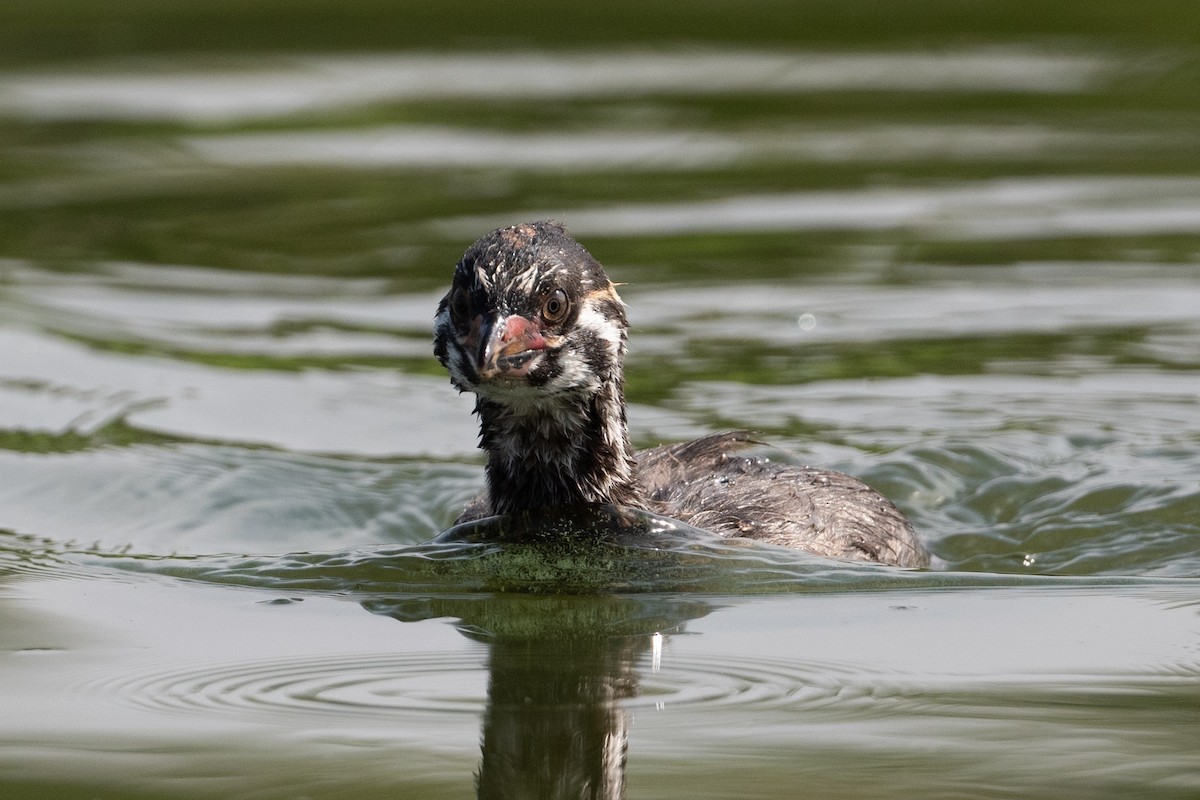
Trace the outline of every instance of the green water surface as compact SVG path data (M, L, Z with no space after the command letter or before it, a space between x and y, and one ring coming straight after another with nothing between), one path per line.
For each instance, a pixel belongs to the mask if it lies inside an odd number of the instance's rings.
M0 6L0 796L26 798L823 798L1200 797L1200 114L1200 11L1181 3L877 2L622 3L120 2L97 5L54 0ZM431 353L430 324L455 262L474 238L497 226L551 216L562 220L620 283L632 324L627 376L631 434L639 447L743 427L776 445L765 456L849 471L886 493L909 515L935 560L927 572L841 564L654 523L645 536L545 547L460 537L433 543L483 483L470 398L457 396Z

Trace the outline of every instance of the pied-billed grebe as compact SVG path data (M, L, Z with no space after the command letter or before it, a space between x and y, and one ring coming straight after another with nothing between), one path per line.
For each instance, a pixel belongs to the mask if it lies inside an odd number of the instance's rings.
M434 352L459 390L476 394L481 447L487 454L487 490L470 504L458 521L580 503L602 503L646 509L722 535L742 536L827 556L910 566L926 566L929 559L906 519L889 500L854 478L841 473L731 455L750 440L742 433L713 434L689 443L659 447L635 454L628 439L623 370L628 325L623 304L601 265L556 222L543 221L499 229L475 241L456 266L451 289L439 304L435 322Z

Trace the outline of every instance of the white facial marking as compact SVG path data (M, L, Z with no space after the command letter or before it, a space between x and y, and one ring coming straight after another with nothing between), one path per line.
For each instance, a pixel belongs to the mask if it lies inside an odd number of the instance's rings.
M526 295L532 295L539 275L539 271L536 267L531 266L513 278L512 283L517 290Z
M494 267L494 264L490 265L485 265L481 263L477 263L475 271L475 277L477 284L485 290L490 292L492 289L492 282L485 266L490 266Z
M576 325L588 329L609 346L610 354L615 357L618 353L622 340L622 330L616 322L608 319L601 314L594 304L587 302L581 307Z

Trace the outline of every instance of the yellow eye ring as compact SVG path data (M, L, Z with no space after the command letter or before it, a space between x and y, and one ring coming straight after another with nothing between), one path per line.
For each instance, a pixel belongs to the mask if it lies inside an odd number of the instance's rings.
M570 309L570 302L565 292L560 289L556 289L545 301L542 308L542 316L545 321L551 323L557 323L562 321L567 315Z

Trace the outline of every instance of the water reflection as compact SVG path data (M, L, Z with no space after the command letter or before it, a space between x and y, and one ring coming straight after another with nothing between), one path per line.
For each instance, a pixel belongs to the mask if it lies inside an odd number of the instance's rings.
M457 618L460 632L489 646L489 680L482 732L482 756L477 776L478 797L482 800L534 797L561 800L624 798L630 717L626 704L639 695L639 673L665 633L679 632L686 621L707 615L714 607L700 598L655 595L578 597L501 595L488 597L375 600L362 604L370 611L407 622L444 617Z
M933 92L1001 91L1059 94L1080 91L1104 79L1116 64L1100 54L989 48L940 52L775 52L767 50L708 50L700 53L627 51L557 54L553 52L394 54L367 56L302 56L283 61L261 61L256 68L215 70L180 59L163 63L157 73L121 72L78 74L54 72L7 76L0 81L0 113L48 119L102 118L226 122L365 105L443 97L465 99L524 98L580 98L615 92L642 94L800 93L874 89Z
M480 800L535 797L557 800L612 800L625 797L625 772L630 720L625 704L639 694L638 663L670 632L678 631L687 620L704 616L713 608L709 602L695 597L648 594L628 596L503 594L366 601L367 610L409 622L442 617L456 618L461 632L487 645L489 679L482 734L482 756L476 782ZM481 520L453 527L436 540L441 544L480 543L532 546L538 556L590 572L589 564L604 572L605 550L616 543L645 550L666 546L674 561L687 559L681 548L689 539L711 543L712 536L666 518L631 509L587 506ZM646 559L647 567L664 566L658 559ZM554 591L559 582L535 590Z
M569 219L571 232L578 237L651 237L749 232L910 230L932 241L1017 240L1087 235L1184 233L1194 231L1200 222L1200 184L1189 178L1094 178L1029 177L964 183L943 187L895 187L733 195L725 197L554 209L555 214ZM515 216L509 211L507 216L459 217L435 222L436 229L448 236L486 229ZM532 207L515 213L516 218L544 217L550 209Z

